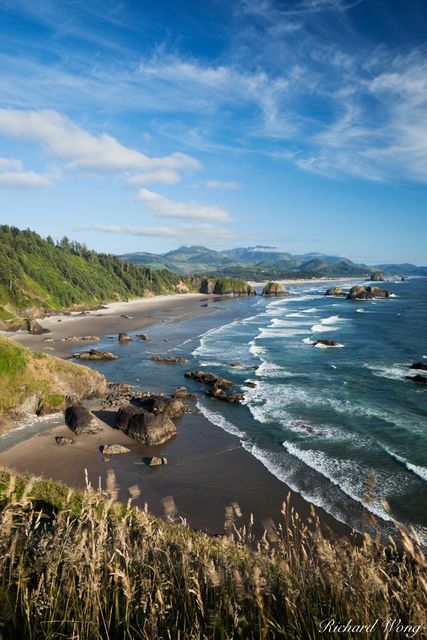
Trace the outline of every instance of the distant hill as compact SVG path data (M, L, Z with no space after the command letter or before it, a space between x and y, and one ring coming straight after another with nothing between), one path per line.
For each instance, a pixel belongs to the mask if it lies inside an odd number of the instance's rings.
M218 274L238 278L258 280L288 278L332 277L362 277L376 269L383 271L388 275L427 275L427 267L418 267L408 264L401 265L387 264L374 266L356 263L342 256L326 255L315 253L296 255L282 251L274 247L258 245L253 247L240 247L221 251L217 251L201 246L182 246L175 250L160 254L153 254L145 252L125 254L119 257L135 264L144 265L153 269L166 268L182 275L187 275L203 273Z

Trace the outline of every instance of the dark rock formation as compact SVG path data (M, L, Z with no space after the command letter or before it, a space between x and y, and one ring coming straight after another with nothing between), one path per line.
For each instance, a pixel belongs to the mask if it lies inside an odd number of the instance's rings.
M145 341L149 341L149 337L148 334L142 333L144 334L137 334L137 336L140 340Z
M33 335L39 335L43 334L50 333L50 330L42 326L35 320L31 319L27 319L26 322L26 328L28 332L29 333Z
M185 406L181 399L175 398L171 398L159 395L153 395L141 398L139 401L139 406L143 409L151 413L158 414L164 414L174 419L180 418L184 414Z
M65 424L77 435L84 433L94 433L97 429L98 425L98 421L88 409L82 405L74 404L65 409Z
M235 386L233 382L210 373L202 371L197 371L193 372L187 372L184 374L186 378L188 378L196 380L210 386L215 386L222 389L229 389Z
M189 400L193 401L197 400L197 395L190 392L188 390L185 386L181 386L177 388L175 392L172 396L172 398L182 400Z
M213 294L214 289L214 285L212 281L208 280L207 278L203 278L200 285L199 292L203 294Z
M153 362L172 364L185 364L189 361L186 358L182 357L168 357L155 355L150 357L150 360L155 361Z
M369 286L365 288L369 295L375 298L381 298L388 297L390 296L390 292L386 290L379 287L373 286Z
M115 427L126 433L128 428L129 422L132 416L142 412L142 409L131 404L130 404L120 407L117 413L115 423Z
M336 296L345 297L346 294L345 293L341 287L332 287L326 291L325 296Z
M372 299L373 296L369 293L365 287L358 285L360 286L355 286L351 288L347 296L347 299L354 300L361 300Z
M122 430L129 436L147 446L160 445L176 435L176 427L168 415L161 413L155 414L141 409L136 412L132 411L127 423L126 428Z
M383 275L380 271L376 271L372 273L369 279L370 281L377 282L382 282L385 280Z
M119 333L118 337L118 341L120 344L124 344L132 340L132 339L127 333L121 332L123 333Z
M285 289L282 284L275 282L269 282L263 289L261 295L266 296L270 296L287 295L287 291Z
M82 360L90 360L94 361L105 360L117 360L118 356L112 352L98 351L94 349L89 349L91 350L79 353L72 354L74 358Z
M313 346L315 346L318 344L319 344L330 347L336 347L340 344L335 340L329 339L318 339L313 342Z
M418 374L419 375L411 376L406 376L406 378L413 381L414 382L418 383L427 384L427 376L422 375Z
M412 369L427 371L427 363L422 362L418 362L413 364L409 367Z

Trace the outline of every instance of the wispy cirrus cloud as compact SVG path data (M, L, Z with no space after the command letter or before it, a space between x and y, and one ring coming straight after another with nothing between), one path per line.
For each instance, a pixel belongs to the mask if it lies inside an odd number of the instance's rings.
M186 203L173 201L159 194L143 188L138 191L137 200L143 203L145 207L156 215L162 218L178 218L186 220L221 221L230 221L230 216L228 212L216 206L202 204L197 202L188 202Z
M154 237L161 238L168 238L188 244L206 244L207 238L209 238L209 246L217 246L221 245L225 242L234 242L238 239L242 239L255 240L255 234L246 236L233 230L220 227L210 223L205 223L179 224L173 227L152 227L132 225L122 225L95 223L96 224L82 225L75 228L75 231L91 231L100 232L117 235L124 235L150 238Z
M238 190L241 188L241 185L235 181L226 181L212 180L208 180L203 183L206 188L213 189Z
M127 178L127 183L131 185L141 186L139 185L156 184L154 183L160 184L171 185L177 183L180 179L180 175L175 171L168 170L164 169L162 170L157 170L141 174L133 175Z

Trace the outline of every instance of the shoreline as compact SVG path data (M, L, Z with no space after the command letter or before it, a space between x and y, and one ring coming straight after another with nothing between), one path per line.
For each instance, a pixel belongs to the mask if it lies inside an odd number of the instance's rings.
M136 503L143 509L146 502L151 513L160 516L164 515L163 499L173 496L180 516L187 519L191 527L214 534L223 531L224 509L234 503L238 503L244 517L236 525L245 524L253 513L258 534L262 535L265 522L272 518L276 523L280 521L281 506L289 494L291 504L304 522L308 522L313 508L328 532L334 536L357 539L358 534L322 509L311 504L277 478L258 460L243 448L237 437L230 434L211 422L200 413L187 413L177 422L178 436L158 447L145 448L118 430L112 428L115 412L101 410L93 400L93 411L100 421L100 433L93 435L80 435L74 445L62 447L56 444L55 436L74 437L61 416L58 422L44 431L40 426L32 436L25 438L25 428L20 431L21 441L0 453L0 465L62 481L77 488L85 488L85 468L93 487L97 487L100 481L105 486L108 471L115 471L120 487L119 499L126 503L129 496L129 487L138 486L142 494ZM65 358L71 357L72 351L86 343L61 341L63 336L73 332L82 335L93 334L95 326L102 341L108 333L141 329L151 325L165 323L165 330L172 323L196 317L213 311L220 297L211 298L201 294L191 294L191 305L187 295L184 301L182 295L138 300L125 303L115 303L113 308L104 309L102 315L97 312L64 316L60 324L56 315L43 324L53 332L47 336L55 341L55 355ZM114 456L106 463L99 451L99 445L108 443L124 444L132 451L128 454ZM14 337L22 344L35 350L43 349L45 336L18 334ZM159 469L148 468L141 459L146 455L159 455L168 457L169 464ZM121 317L121 311L130 311L131 304L135 316L129 319Z

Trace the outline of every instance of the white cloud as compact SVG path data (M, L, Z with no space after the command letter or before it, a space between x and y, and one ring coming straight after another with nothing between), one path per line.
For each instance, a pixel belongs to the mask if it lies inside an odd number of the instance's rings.
M150 157L134 149L124 146L113 137L105 133L96 136L81 128L68 118L52 110L30 110L0 109L0 134L9 137L19 138L36 142L42 145L51 155L68 162L68 167L97 171L113 171L136 170L149 172L159 170L194 170L200 166L197 160L180 152L176 152L164 157Z
M225 221L230 219L228 212L215 206L201 204L196 202L185 203L173 201L159 194L143 188L139 190L137 197L138 200L144 203L145 207L153 212L160 217L167 218L178 218L188 220Z
M111 224L99 224L81 225L74 230L79 231L85 230L94 231L99 231L114 234L121 234L152 237L176 237L176 233L172 228L154 227L126 226Z
M13 159L9 159L4 157L0 157L0 171L8 170L17 171L22 170L23 165L21 161Z
M156 170L158 171L147 172L147 173L130 176L127 180L128 184L133 185L139 185L154 184L154 183L170 185L170 184L174 184L180 180L180 176L176 171L162 170Z
M126 226L110 224L93 224L80 226L74 231L94 231L120 235L122 234L135 236L148 237L172 238L181 242L193 244L204 244L208 243L210 247L216 245L229 241L235 241L238 237L240 240L244 238L240 232L236 233L229 229L222 228L210 223L193 223L191 224L180 224L174 227L156 227ZM253 235L247 238L253 240Z
M237 190L241 188L240 184L234 181L224 181L212 180L208 180L204 182L204 186L211 189Z
M51 186L53 182L49 176L31 171L24 171L20 172L0 172L0 188L34 188Z

